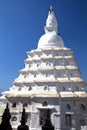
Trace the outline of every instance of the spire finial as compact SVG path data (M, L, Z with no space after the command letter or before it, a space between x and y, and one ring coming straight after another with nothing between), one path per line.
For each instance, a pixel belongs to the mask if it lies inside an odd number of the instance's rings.
M52 6L50 6L49 14L50 12L51 14L54 10Z

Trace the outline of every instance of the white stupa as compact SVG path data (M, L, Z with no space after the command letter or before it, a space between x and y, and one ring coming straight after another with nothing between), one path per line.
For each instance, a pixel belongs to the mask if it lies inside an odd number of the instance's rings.
M87 100L86 85L85 81L81 78L79 70L72 51L71 49L65 47L64 44L63 40L59 34L58 36L58 24L52 7L50 7L47 20L46 21L46 25L44 29L45 30L45 34L41 36L39 40L37 49L27 52L27 58L25 61L25 67L19 71L20 73L18 77L14 81L13 86L9 89L11 90L3 92L3 94L7 99L9 101L10 111L12 115L11 121L13 128L15 130L20 122L21 113L24 106L25 107L27 114L27 125L29 125L30 130L36 130L41 129L41 127L43 123L46 116L47 109L49 109L50 110L51 120L55 130L87 130Z

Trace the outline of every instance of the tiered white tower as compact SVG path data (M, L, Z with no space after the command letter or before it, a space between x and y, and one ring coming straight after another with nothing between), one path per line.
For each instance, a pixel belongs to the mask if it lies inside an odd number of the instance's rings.
M72 52L71 49L64 47L64 43L61 37L58 32L58 26L54 11L52 7L50 7L47 20L46 21L46 25L44 29L45 30L45 34L41 36L39 40L37 49L27 52L28 57L25 61L25 68L19 71L20 73L18 77L14 82L12 87L11 87L9 91L6 91L2 94L9 100L10 108L10 109L12 116L11 122L14 129L17 127L20 122L20 117L23 106L24 107L26 108L27 116L27 123L29 126L31 130L35 129L36 130L40 129L46 117L47 108L48 109L50 109L50 112L52 123L57 130L87 130L87 95L85 87L86 86L85 81L81 79L80 74L80 72L78 68Z

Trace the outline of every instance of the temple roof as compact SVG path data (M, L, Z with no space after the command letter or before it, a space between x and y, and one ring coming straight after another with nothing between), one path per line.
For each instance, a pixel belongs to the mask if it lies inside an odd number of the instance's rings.
M87 93L85 91L86 82L81 78L79 69L75 60L74 57L72 50L69 48L64 47L64 44L62 39L58 34L58 25L53 8L51 6L50 8L47 20L46 19L45 33L39 40L38 44L38 48L34 50L27 52L28 57L27 58L25 61L25 68L24 68L19 71L20 75L15 79L13 83L13 87L11 87L9 91L2 92L4 93L2 94L8 98L11 98L16 99L13 97L22 97L24 100L26 96L30 98L35 97L80 97L87 97Z

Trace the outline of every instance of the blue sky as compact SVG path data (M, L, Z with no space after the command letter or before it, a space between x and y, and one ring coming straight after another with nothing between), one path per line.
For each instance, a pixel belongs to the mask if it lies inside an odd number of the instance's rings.
M14 80L19 74L19 70L23 68L24 68L24 61L27 57L26 51L32 50L37 48L38 41L41 35L44 34L44 28L50 5L52 5L55 11L55 12L59 27L59 31L64 41L66 47L70 48L73 50L75 58L82 73L81 75L83 79L87 82L87 0L0 0L0 90L8 90L8 88L12 86L12 83Z

